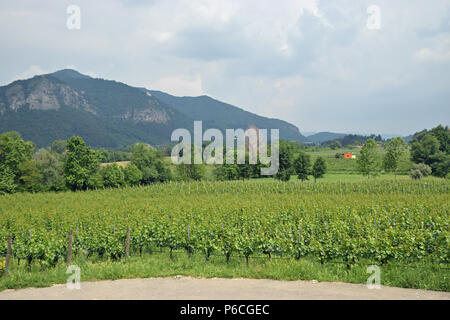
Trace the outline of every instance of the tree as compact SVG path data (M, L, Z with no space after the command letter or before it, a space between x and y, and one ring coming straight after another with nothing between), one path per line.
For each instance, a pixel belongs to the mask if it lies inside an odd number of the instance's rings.
M448 175L450 168L450 152L449 148L450 134L448 127L439 126L429 131L424 130L415 134L411 142L411 160L416 163L424 163L428 165L432 168L432 174L439 177L444 177Z
M0 135L0 193L11 193L15 191L20 182L19 179L22 174L20 168L21 164L30 160L34 149L34 144L31 142L26 142L23 140L18 132L13 131L7 132Z
M292 173L293 171L292 169L293 155L292 145L283 140L279 140L279 166L278 171L276 174L276 178L282 181L289 181Z
M158 172L154 166L150 166L152 167L144 167L142 171L142 183L145 184L150 184L158 182L159 180Z
M333 141L330 145L330 148L333 150L338 149L342 147L342 144L337 140Z
M19 166L19 186L20 190L25 191L34 192L43 191L42 179L43 177L37 166L35 162L31 160L26 160L28 161L22 162Z
M103 180L103 184L105 187L116 188L120 187L125 185L125 176L122 168L120 167L115 163L114 163L110 165L107 165L100 170L100 174L101 174Z
M64 165L63 156L57 153L51 152L46 149L39 149L32 157L42 175L42 184L45 190L57 191L61 191L66 189L66 185L64 177Z
M439 150L440 144L438 139L434 135L430 134L426 134L420 141L414 142L411 146L411 158L413 162L418 163L424 163L431 166L433 162L432 156L436 154Z
M125 177L125 183L130 186L134 186L138 185L141 181L143 177L143 175L141 171L134 165L132 164L127 167L126 167L124 171Z
M67 142L67 152L66 161L64 167L64 175L67 186L74 190L85 190L89 188L98 188L101 184L101 177L97 172L99 164L96 152L89 147L87 147L81 137L73 136Z
M158 182L162 182L167 181L172 179L172 174L169 167L165 163L161 152L143 143L138 143L132 146L131 160L131 164L136 166L143 174L142 183L146 184Z
M406 151L404 141L401 137L397 137L390 140L386 146L387 151L383 159L383 166L386 171L390 172L394 172L395 176L396 176L400 160L402 156Z
M380 159L378 147L375 140L370 138L363 146L361 150L360 155L357 159L357 163L359 171L364 175L366 175L369 179L371 175L373 176L377 174L380 168Z
M4 165L0 164L0 195L6 193L13 193L16 189L16 185L14 181L15 177L14 173L12 172L10 168Z
M215 176L217 180L235 180L239 178L238 166L235 164L225 164L221 165L217 165L214 170L214 176Z
M310 161L310 157L307 153L303 152L301 152L297 157L294 162L294 170L298 177L298 179L303 181L308 180L308 175L310 172L311 163Z
M204 176L205 167L201 164L185 164L183 163L176 166L176 170L178 179L183 180L193 180L197 181L201 180Z
M135 165L142 171L144 168L153 166L157 159L161 159L162 155L158 151L152 147L143 143L137 143L132 146L131 163Z
M240 178L244 179L242 180L249 179L250 179L252 175L254 165L251 165L249 162L249 156L248 152L246 152L245 157L245 163L243 164L238 164L237 166L239 179Z
M59 154L63 154L66 150L66 141L64 140L56 140L52 143L51 147L51 151Z
M321 157L318 157L315 161L312 170L312 174L315 180L315 183L317 178L322 178L323 176L326 172L326 164L325 160Z
M18 133L13 131L14 132L7 132L0 135L0 164L1 164L9 168L14 174L17 180L19 171L18 170L19 165L23 162L31 159L32 154L34 150L34 144L31 142L26 142L22 139Z

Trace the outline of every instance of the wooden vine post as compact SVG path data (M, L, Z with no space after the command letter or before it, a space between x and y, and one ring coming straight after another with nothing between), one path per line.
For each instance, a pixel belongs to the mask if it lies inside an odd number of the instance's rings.
M67 264L69 264L70 266L72 259L72 253L73 235L73 230L70 230L69 234L68 245L67 260Z
M130 243L130 230L129 226L127 230L126 241L126 259L130 258L129 257Z
M4 270L3 277L5 278L8 276L9 270L10 259L12 250L12 235L9 235L7 250L7 253L6 257Z

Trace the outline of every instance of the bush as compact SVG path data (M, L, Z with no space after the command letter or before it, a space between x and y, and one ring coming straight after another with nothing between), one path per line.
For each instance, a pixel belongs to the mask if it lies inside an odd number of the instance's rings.
M2 277L5 270L4 271L5 267L5 263L4 261L0 261L0 278Z
M427 165L423 163L419 163L421 164L414 164L409 172L410 177L415 180L422 179L420 178L425 177L431 174L432 171L430 167Z

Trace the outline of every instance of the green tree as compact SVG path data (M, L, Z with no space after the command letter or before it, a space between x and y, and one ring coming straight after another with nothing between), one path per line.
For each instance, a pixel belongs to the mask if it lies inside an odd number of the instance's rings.
M165 163L161 152L150 146L143 143L138 143L133 145L131 155L131 164L136 166L143 173L142 183L146 184L158 182L162 182L167 181L172 179L172 174L170 169Z
M15 175L10 168L2 164L0 164L0 195L6 193L12 193L16 191L17 186L15 183L14 178L15 180Z
M46 190L57 191L61 191L66 189L66 185L64 177L64 165L63 156L54 152L50 152L49 150L45 149L39 149L32 157L36 164L42 174L42 183L45 189Z
M31 142L26 142L23 140L18 132L13 131L9 132L6 132L0 135L0 193L10 193L16 191L17 187L20 183L19 179L22 174L20 168L21 164L32 159L31 158L34 148L34 144Z
M325 160L321 157L318 157L315 161L312 168L312 174L316 183L316 179L320 178L324 177L323 176L326 172L326 164Z
M310 174L310 170L311 164L310 157L307 153L303 152L299 153L294 162L294 168L295 172L297 175L299 180L303 181L308 180L308 174Z
M390 140L385 147L387 151L383 159L383 165L384 169L388 172L394 172L395 176L397 175L397 172L401 158L406 151L406 148L404 144L404 140L400 137L397 137Z
M289 181L291 176L293 172L292 166L293 160L293 154L292 143L291 145L285 141L283 140L279 140L279 166L278 171L275 176L278 179L282 181Z
M334 150L338 149L342 147L342 144L337 140L333 141L330 145L330 147L333 151Z
M124 171L126 184L130 186L134 186L138 185L141 181L143 177L142 173L136 165L131 164L127 167L126 167Z
M154 166L156 160L162 158L162 154L152 147L146 144L142 143L137 143L132 146L131 157L131 163L138 167L141 171L145 168Z
M201 180L204 176L205 172L205 166L202 164L185 164L183 163L176 166L176 170L177 176L179 180L192 180L197 181Z
M122 168L120 167L115 163L114 163L110 165L107 165L100 170L100 173L102 177L103 181L103 185L106 187L117 188L125 185L125 175Z
M430 166L434 163L432 158L439 150L440 144L438 139L434 135L430 134L426 134L420 141L414 142L411 146L411 158L413 162L418 163L424 163Z
M89 188L96 188L100 186L102 181L101 177L98 173L99 160L95 151L86 145L81 137L73 136L67 142L67 150L66 161L64 167L64 175L67 186L73 190L85 190Z
M439 126L429 131L425 130L415 134L412 140L411 149L411 160L415 163L425 163L431 167L433 175L440 177L444 177L448 175L450 168L450 155L449 144L450 134L447 126L446 128Z
M22 162L19 166L19 186L20 190L25 191L34 192L43 191L42 179L43 177L35 162L31 160L26 160L28 161Z
M374 139L369 138L363 146L361 150L360 155L357 159L357 163L359 171L364 175L366 174L369 179L371 175L374 176L378 174L380 167L380 157L378 147Z
M51 151L55 153L62 154L66 151L66 140L56 140L52 143L51 147Z

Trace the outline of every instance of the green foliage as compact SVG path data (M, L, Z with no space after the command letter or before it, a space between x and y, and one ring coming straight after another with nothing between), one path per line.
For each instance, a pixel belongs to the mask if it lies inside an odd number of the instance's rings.
M114 163L114 164L103 167L100 171L100 175L102 176L103 182L103 186L105 187L116 188L121 187L125 185L125 175L122 168L118 166L118 165Z
M35 161L30 160L23 162L19 165L19 186L20 190L24 191L35 192L42 191L43 187L41 183L43 177L38 167L37 166Z
M301 152L297 157L294 162L294 170L298 177L298 179L303 181L308 180L308 174L310 174L310 169L311 165L310 156L304 152Z
M352 146L361 145L365 143L368 139L373 139L373 140L381 143L382 139L381 135L377 135L373 134L368 136L352 134L349 134L337 139L335 139L321 143L322 146L332 146L330 145L336 142L340 143L343 147L348 147Z
M139 185L143 178L143 174L142 173L136 165L132 164L127 167L126 167L124 171L126 184L130 186L134 186Z
M73 190L85 190L89 188L97 188L101 183L101 179L97 172L99 164L96 152L89 147L87 147L81 137L71 137L67 142L67 151L66 160L64 168L64 174L67 186Z
M33 169L31 163L29 163L34 149L34 144L31 142L25 142L17 132L7 132L0 135L0 193L11 193L17 190L20 183L22 190L35 190L37 186L36 182L37 174Z
M103 163L107 163L123 161L130 161L131 159L131 153L129 152L122 151L118 151L101 148L101 149L96 150L97 153L99 157L100 162Z
M383 161L383 166L385 171L397 173L397 169L398 169L401 157L406 152L406 148L404 144L404 140L400 137L397 137L390 140L385 147L387 151L384 156Z
M51 146L51 151L55 153L62 154L66 151L66 141L64 140L54 140Z
M418 164L414 164L410 170L409 173L411 178L415 180L422 179L420 178L425 177L431 174L432 173L432 169L427 165L422 163Z
M178 180L183 180L187 181L191 180L196 181L200 180L204 177L205 171L205 166L202 164L187 164L181 163L183 164L176 165L176 172Z
M337 140L333 141L329 146L332 150L334 150L338 149L342 147L342 144Z
M48 151L47 149L39 149L33 156L33 160L34 160L42 175L42 180L41 182L45 190L54 191L61 191L66 189L66 186L64 176L64 160L63 156L57 153ZM64 150L65 148L65 140L64 142Z
M13 193L16 189L16 185L14 179L15 179L15 175L14 174L10 168L4 165L0 164L0 195L6 193Z
M431 167L433 175L440 177L444 177L450 172L450 132L447 126L445 128L441 125L429 131L424 130L415 134L411 142L411 158L414 163L425 163Z
M239 172L237 164L228 164L224 163L223 165L216 165L214 169L214 175L216 179L221 181L226 180L237 180L239 177Z
M322 178L323 176L326 172L326 164L325 160L321 157L318 157L315 161L313 166L312 169L312 174L315 180L319 178Z
M103 258L118 260L124 256L126 232L130 226L131 251L133 255L159 247L171 250L183 249L204 254L206 259L214 253L223 254L223 263L233 255L243 256L249 260L260 255L305 258L325 264L332 262L341 263L350 267L361 260L374 264L447 265L449 261L448 196L449 181L436 179L424 181L393 180L389 181L368 180L356 183L303 183L299 182L281 183L275 180L263 183L256 181L199 182L156 184L146 187L105 190L76 193L24 194L12 196L1 196L2 210L0 217L0 252L4 255L7 236L13 234L13 258L18 258L40 265L43 269L53 267L66 256L68 231L74 230L73 255L86 254L89 260Z
M10 169L8 170L13 173L15 177L15 181L17 182L19 177L19 168L20 164L28 160L30 160L34 149L34 144L31 142L26 142L21 139L20 135L16 132L8 132L0 135L0 164Z
M278 180L285 181L289 181L291 176L293 172L292 163L293 165L293 158L294 154L292 145L285 141L280 139L279 144L279 167L278 171L275 176Z
M377 175L380 168L380 157L378 147L374 139L368 139L366 143L362 147L359 157L357 159L358 168L360 172L368 177Z

